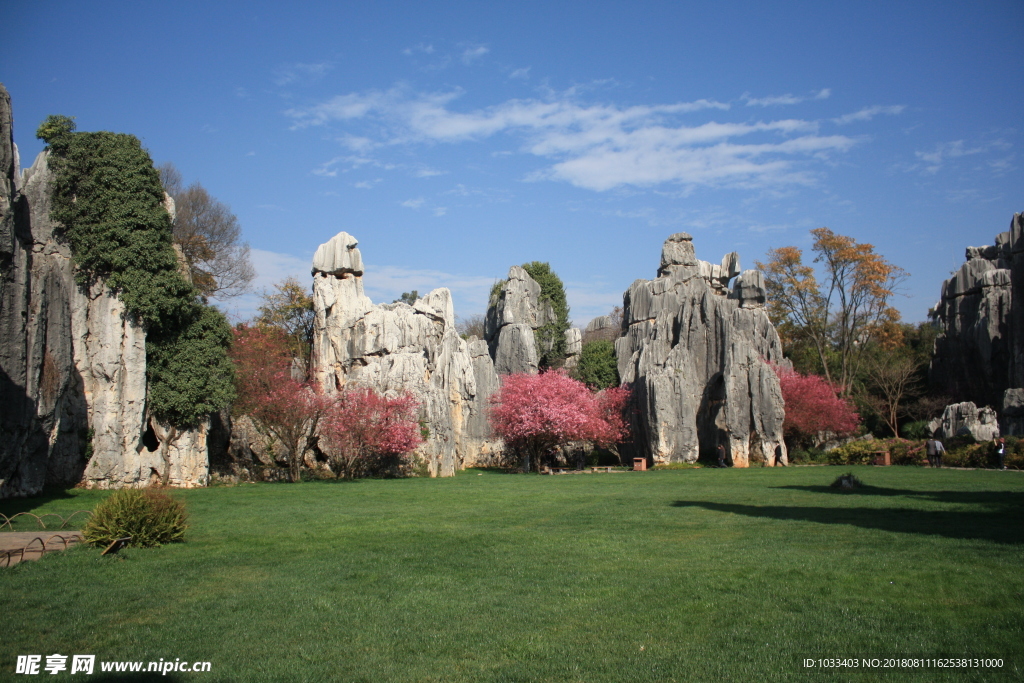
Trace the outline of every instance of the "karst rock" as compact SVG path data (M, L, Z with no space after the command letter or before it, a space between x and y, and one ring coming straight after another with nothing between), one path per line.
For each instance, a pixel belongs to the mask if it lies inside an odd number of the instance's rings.
M356 239L343 231L317 249L313 262L314 323L313 372L318 385L329 394L350 385L366 386L386 395L408 391L420 402L420 416L429 430L429 438L417 450L417 455L424 460L433 476L450 476L461 467L486 462L496 449L490 439L487 418L488 399L499 383L484 342L466 342L457 334L450 292L445 288L436 289L412 303L373 304L363 292L363 265Z
M760 271L741 271L737 254L728 254L719 265L697 260L690 235L680 232L666 239L656 280L636 280L624 295L624 335L615 342L621 382L632 387L633 442L623 448L632 457L644 457L656 463L693 462L702 454L710 458L721 441L736 466L787 464L787 455L783 437L784 404L778 379L770 364L782 361L781 342L764 309L764 281Z
M75 268L68 245L57 236L50 215L50 173L47 153L41 153L29 169L21 173L12 134L12 116L8 92L0 85L0 406L0 497L34 495L47 485L83 485L102 488L143 486L162 477L165 465L157 434L166 428L147 419L145 331L126 314L124 305L101 280L82 287L75 280ZM205 426L182 434L170 450L169 483L174 486L205 485L208 473Z

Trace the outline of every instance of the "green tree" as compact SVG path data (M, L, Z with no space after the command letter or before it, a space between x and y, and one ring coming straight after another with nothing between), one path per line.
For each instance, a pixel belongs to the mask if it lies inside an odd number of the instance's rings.
M541 287L540 301L542 308L545 302L550 305L554 319L534 331L538 349L541 368L557 368L563 365L567 354L565 335L570 326L569 317L569 309L562 280L552 270L549 263L534 261L521 266Z
M596 340L584 344L572 376L576 379L583 382L592 388L599 390L618 386L620 382L617 366L614 344L607 340Z
M413 290L410 292L403 292L400 298L393 301L392 303L405 303L412 306L419 297L418 290Z

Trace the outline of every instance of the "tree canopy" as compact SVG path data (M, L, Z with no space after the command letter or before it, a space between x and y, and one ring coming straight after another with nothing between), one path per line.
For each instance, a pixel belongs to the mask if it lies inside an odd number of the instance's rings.
M101 279L124 303L128 312L146 328L148 407L152 414L176 427L193 427L233 400L232 370L226 356L231 337L229 324L219 312L205 305L196 289L182 276L173 243L171 218L164 205L164 191L149 155L135 136L105 132L76 132L73 120L65 116L49 116L39 127L36 135L47 143L50 167L53 172L51 217L59 226L57 234L69 244L77 269L76 278L85 287Z
M237 296L247 291L256 274L249 257L249 244L240 241L241 230L236 217L227 205L212 197L200 183L196 182L184 188L180 172L169 162L158 169L164 189L174 200L173 238L188 266L191 282L204 296L222 299Z
M861 363L866 342L872 339L884 344L894 331L900 317L898 311L889 304L899 284L905 279L907 273L877 254L872 244L862 244L824 227L812 230L814 262L822 264L823 280L820 284L813 267L804 264L802 249L791 246L769 250L766 262L756 262L765 275L769 312L787 346L807 344L816 356L827 382L846 396L851 393L855 376Z

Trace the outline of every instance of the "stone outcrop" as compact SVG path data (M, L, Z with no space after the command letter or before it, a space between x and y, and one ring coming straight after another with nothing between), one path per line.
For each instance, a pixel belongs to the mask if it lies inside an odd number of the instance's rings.
M434 290L412 304L400 303L375 305L363 294L363 266L356 239L343 231L318 248L312 265L315 317L313 353L314 378L326 392L335 392L350 384L372 387L382 393L410 391L420 403L420 415L431 432L416 454L425 460L433 476L452 476L457 469L487 459L494 449L488 437L486 410L490 393L498 384L484 342L465 342L456 331L450 291L444 288Z
M728 254L719 266L696 259L690 235L681 233L670 236L664 245L657 279L635 281L624 295L624 335L616 341L619 373L623 383L633 387L633 442L623 447L630 457L645 457L654 463L693 462L702 454L711 459L719 442L724 443L734 465L743 467L755 462L771 465L788 463L783 434L784 404L777 376L768 364L782 361L781 342L764 309L764 283L760 271L740 271L738 254ZM730 290L729 281L735 276L737 280Z
M931 314L942 332L936 340L930 371L931 381L949 395L979 404L1002 408L1004 433L1024 433L1024 423L1018 415L1015 390L1024 388L1024 214L1015 214L1008 231L998 234L993 245L966 248L966 261L954 276L943 283L940 300Z
M484 333L496 371L500 375L528 372L534 373L538 372L540 355L536 342L534 331L555 319L555 315L549 303L540 301L541 287L521 266L512 266L498 293L492 297L485 319Z
M45 152L23 175L18 169L9 96L0 85L0 406L0 497L34 495L46 485L84 484L104 488L143 485L163 474L170 458L170 484L180 486L203 485L206 480L205 429L182 434L166 454L155 434L162 426L149 424L146 413L145 332L125 314L125 307L101 281L87 288L77 285L69 246L55 236L50 214L50 173Z
M989 441L999 437L1000 431L995 410L988 407L978 408L973 402L963 402L946 406L940 419L933 420L927 425L936 438L948 439L957 436L969 435L977 441Z

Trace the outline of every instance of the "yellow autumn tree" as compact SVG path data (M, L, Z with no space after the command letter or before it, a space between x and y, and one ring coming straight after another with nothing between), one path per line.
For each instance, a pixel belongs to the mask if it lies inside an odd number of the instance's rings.
M868 341L872 341L885 346L898 345L900 341L899 313L889 302L908 273L875 252L874 245L856 242L853 238L837 234L825 227L812 230L814 262L820 264L821 282L813 266L803 263L803 250L792 246L770 249L765 262L756 262L765 277L768 299L769 314L775 322L785 343L804 341L813 346L827 380L840 387L842 394L849 395Z

